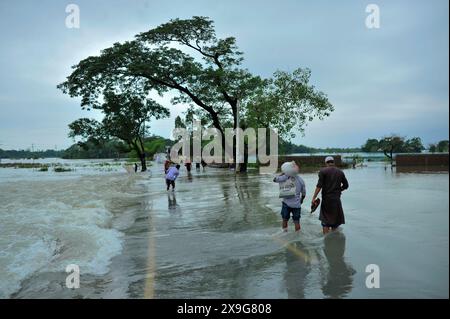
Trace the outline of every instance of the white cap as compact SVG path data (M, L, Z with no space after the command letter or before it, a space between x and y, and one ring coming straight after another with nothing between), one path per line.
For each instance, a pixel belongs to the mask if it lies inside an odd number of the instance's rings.
M325 159L325 163L327 163L331 161L332 161L334 162L334 158L331 156L327 156Z

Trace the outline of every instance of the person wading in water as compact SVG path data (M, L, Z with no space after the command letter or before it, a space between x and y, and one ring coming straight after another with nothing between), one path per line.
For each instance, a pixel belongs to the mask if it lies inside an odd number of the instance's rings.
M281 211L282 223L282 227L283 231L287 231L288 223L292 213L292 217L295 227L295 231L299 232L301 228L300 224L301 210L301 205L306 195L306 190L305 183L302 178L298 176L299 170L299 166L294 162L286 162L281 166L282 174L274 178L273 181L280 184L280 198L282 198L282 207Z
M314 195L312 199L313 204L319 194L322 190L322 199L319 219L320 219L323 229L323 234L326 234L338 228L341 224L345 224L345 219L341 201L340 199L342 191L348 189L349 185L344 173L340 169L335 166L334 158L330 156L325 158L326 167L321 169L319 173L319 178Z

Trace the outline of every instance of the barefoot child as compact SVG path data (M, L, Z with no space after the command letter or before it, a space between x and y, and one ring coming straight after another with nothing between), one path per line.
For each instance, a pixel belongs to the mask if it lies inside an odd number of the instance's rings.
M172 186L172 191L176 190L175 189L175 181L179 174L180 165L176 165L176 167L172 167L168 168L167 173L165 177L166 181L167 190L168 192L171 184Z
M282 227L283 231L287 231L288 223L291 213L296 232L300 230L300 223L301 205L306 195L306 188L303 179L298 175L299 169L298 165L293 161L284 163L281 167L282 173L281 175L275 177L273 181L280 184L280 198L282 198L282 207L281 211L282 221Z

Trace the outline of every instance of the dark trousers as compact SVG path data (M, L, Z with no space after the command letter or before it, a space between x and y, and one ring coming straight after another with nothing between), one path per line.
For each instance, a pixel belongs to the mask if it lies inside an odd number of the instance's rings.
M171 185L172 185L172 189L176 188L175 187L175 181L173 180L166 179L167 190L169 190L170 186Z

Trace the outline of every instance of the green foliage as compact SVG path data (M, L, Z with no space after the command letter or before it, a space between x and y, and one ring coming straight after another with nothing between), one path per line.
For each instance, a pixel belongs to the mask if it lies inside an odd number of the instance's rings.
M335 109L328 100L325 94L315 89L315 87L309 84L311 73L310 69L303 69L299 68L290 73L282 71L278 71L273 74L273 78L266 80L260 84L260 87L253 96L249 99L245 108L245 119L247 126L258 128L259 127L269 127L277 129L279 136L283 138L292 138L296 136L290 133L294 129L303 132L305 125L315 118L323 119L329 115Z
M437 151L437 144L429 144L429 152L434 153L438 152Z
M449 140L443 140L439 142L438 141L437 147L437 151L440 152L449 152Z
M147 156L151 158L154 154L159 153L164 153L165 151L166 146L171 146L175 143L169 139L167 139L157 136L151 136L153 137L146 138L144 141L144 149ZM131 150L130 154L129 152L129 157L133 159L138 159L139 157L135 150Z
M175 128L186 128L186 125L180 116L177 116L175 119Z
M422 152L425 148L420 137L414 137L407 140L403 137L395 135L390 135L392 136L387 136L379 140L375 139L368 139L362 147L362 151L367 152L376 152L381 151L389 158L391 158L393 153L418 153Z
M311 153L315 152L313 148L302 145L296 145L288 141L280 140L279 142L279 146L278 151L280 155L290 154L303 153Z
M61 166L56 166L58 167L54 167L54 172L67 172L72 171L72 169L63 167Z
M105 116L101 122L92 119L84 118L79 119L69 124L70 131L69 136L74 137L79 136L85 140L89 140L94 143L101 143L112 138L120 139L129 145L135 145L138 138L142 136L147 132L148 128L145 124L153 117L157 119L169 116L168 110L151 99L143 99L140 97L129 94L118 95L111 92L106 92L104 96L105 102L96 108L101 109Z
M394 135L386 137L385 137L380 140L379 143L380 148L388 158L392 159L393 155L391 154L402 152L405 142L403 137L402 137Z
M352 153L361 152L361 149L359 148L346 148L332 147L328 147L326 148L315 148L313 152L311 153L326 153L330 154L341 153Z
M117 139L113 139L108 141L100 143L96 142L92 140L88 140L85 142L80 142L71 146L63 152L62 158L69 159L79 159L102 158L116 158L125 156L130 150L128 146Z
M20 169L39 168L43 167L44 165L40 163L0 163L0 168L9 168Z
M144 144L146 153L150 156L153 156L154 154L164 152L167 144L167 142L166 140L162 138L158 138L150 141L146 141Z
M403 146L403 152L412 153L418 153L422 152L425 148L423 145L421 138L417 137L413 137L413 138L406 140Z
M82 108L106 110L101 99L111 91L120 97L124 93L142 98L148 95L152 91L162 95L171 91L178 94L171 100L175 104L182 103L190 105L190 122L194 115L205 125L216 127L223 135L225 127L236 127L237 119L237 104L239 99L241 104L240 113L243 127L270 127L279 129L281 136L287 136L293 128L302 130L306 123L316 117L321 118L328 116L333 109L325 94L316 90L309 82L311 72L306 69L298 69L291 73L279 71L274 73L273 78L265 79L251 73L241 66L243 55L237 48L236 41L233 37L217 38L212 20L206 17L194 17L190 19L175 19L148 31L136 35L134 40L115 44L101 52L99 56L85 58L73 67L73 73L57 87L72 97L81 97ZM124 118L113 111L109 111L113 118L106 118L111 123L101 123L100 131L108 130L111 135L127 141L134 141L125 134L134 126L126 125L125 131L116 125L121 121L127 121L127 111ZM87 134L99 131L96 123L86 121L78 124ZM125 103L115 103L123 108ZM136 137L137 128L131 135Z
M442 140L437 143L435 143L429 144L429 148L428 148L430 152L434 153L438 152L445 153L449 152L449 140Z
M300 154L305 153L309 154L318 153L326 153L330 154L341 153L350 153L361 152L361 148L315 148L302 145L296 145L288 141L282 140L279 143L279 155L292 154Z
M129 148L134 150L141 161L142 172L146 170L146 165L143 138L148 131L149 126L145 124L153 117L156 119L169 116L169 111L164 107L160 105L153 100L143 96L131 88L130 91L121 94L117 94L108 90L103 92L104 103L92 107L102 110L104 117L101 122L92 119L84 118L79 119L69 124L70 131L69 136L74 137L78 136L82 138L84 144L89 141L95 145L101 145L114 138L123 141Z
M365 144L361 147L361 150L364 152L376 152L380 151L380 145L378 140L376 139L368 139Z
M20 159L24 159L26 158L30 159L45 158L54 158L61 157L64 152L64 151L49 150L41 151L36 151L32 152L31 150L4 150L0 149L0 158Z

